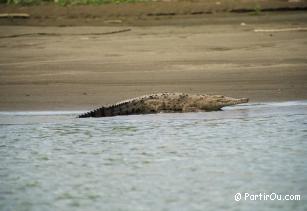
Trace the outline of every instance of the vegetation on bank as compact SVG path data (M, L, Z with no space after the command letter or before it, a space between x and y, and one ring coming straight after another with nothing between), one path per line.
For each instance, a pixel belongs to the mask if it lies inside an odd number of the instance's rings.
M114 4L122 3L126 3L145 2L150 0L0 0L0 4L6 4L25 5L34 5L53 2L57 4L65 6L66 5L83 5L92 4L96 5L103 4L116 3Z

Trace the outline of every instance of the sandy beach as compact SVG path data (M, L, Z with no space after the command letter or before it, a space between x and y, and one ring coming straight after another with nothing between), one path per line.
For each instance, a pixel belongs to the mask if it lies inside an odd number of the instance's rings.
M307 13L303 11L270 12L259 15L226 13L157 17L146 20L139 19L132 21L113 20L99 26L37 26L9 25L3 22L0 30L0 111L24 110L85 110L139 95L157 92L177 92L219 94L235 97L249 97L251 102L274 101L283 101L307 99Z

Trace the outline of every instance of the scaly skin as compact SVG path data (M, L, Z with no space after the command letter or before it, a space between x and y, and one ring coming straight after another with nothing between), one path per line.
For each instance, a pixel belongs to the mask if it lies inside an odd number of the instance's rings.
M220 95L200 95L180 93L160 93L156 94L147 95L131 99L114 104L113 105L103 106L102 107L84 114L80 115L79 118L94 117L105 117L121 115L146 114L150 114L164 112L183 112L216 111L221 110L222 107L234 105L248 102L248 98L243 98L237 99Z

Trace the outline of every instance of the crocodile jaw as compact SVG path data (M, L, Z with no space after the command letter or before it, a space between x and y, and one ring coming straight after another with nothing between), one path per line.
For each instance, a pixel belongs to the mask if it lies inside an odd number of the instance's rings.
M241 98L237 99L228 97L224 97L220 99L219 98L218 102L222 107L226 106L230 106L244 103L248 103L249 99L247 98Z

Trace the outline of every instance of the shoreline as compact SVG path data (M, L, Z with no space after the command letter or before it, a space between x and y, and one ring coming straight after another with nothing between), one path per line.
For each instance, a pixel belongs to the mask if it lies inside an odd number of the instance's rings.
M29 115L32 113L35 115L51 115L72 114L77 114L84 113L89 111L100 107L107 104L101 104L96 106L86 107L70 106L70 107L67 105L58 107L44 106L37 107L35 106L31 106L24 108L13 109L7 108L1 108L0 111L0 115L7 115L16 114L25 115ZM273 101L275 100L269 101L251 101L247 103L243 103L238 105L230 106L225 107L225 108L229 108L239 106L266 105L270 105L289 104L289 103L294 105L290 105L292 106L296 106L294 104L299 103L307 102L307 99L297 99L293 100L279 100ZM176 113L198 113L196 112L173 112ZM139 114L134 114L137 115Z
M0 110L0 115L14 115L29 116L37 116L68 115L75 115L82 113L87 112L90 110L82 109L61 109L63 110L55 109L49 109L42 110L44 109L40 110ZM307 105L307 99L303 99L301 100L277 101L267 101L257 102L259 101L239 104L238 105L228 106L224 107L222 110L223 112L223 109L230 110L228 109L234 110L232 109L236 107L249 106L275 106L279 107L290 106ZM217 112L221 112L219 111L199 111L197 112L170 112L165 114L169 114L174 113L176 114L185 113L198 113ZM147 114L132 114L135 115L149 115ZM132 116L130 115L118 115L121 116ZM162 114L165 112L160 112L162 113L158 113L158 114ZM102 106L101 104L100 107ZM115 116L110 116L113 117Z

